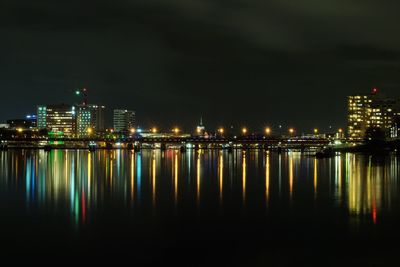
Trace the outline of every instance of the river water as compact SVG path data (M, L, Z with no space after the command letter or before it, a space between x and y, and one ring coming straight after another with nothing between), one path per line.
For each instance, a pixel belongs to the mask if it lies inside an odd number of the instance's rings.
M189 150L185 153L173 150L143 150L139 153L123 150L101 150L94 152L79 150L54 150L49 152L34 150L11 150L0 152L0 236L3 245L0 252L2 260L17 263L40 262L44 264L75 263L117 263L128 262L133 265L214 266L336 266L340 264L351 264L363 266L391 266L396 261L400 234L400 209L399 158L395 156L375 157L358 154L342 154L332 158L320 159L299 152L277 153L260 150L236 150L232 152L213 150Z

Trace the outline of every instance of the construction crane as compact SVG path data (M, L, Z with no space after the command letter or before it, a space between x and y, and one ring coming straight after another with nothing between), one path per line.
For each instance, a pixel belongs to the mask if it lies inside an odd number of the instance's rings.
M88 103L88 90L86 88L83 88L75 90L75 95L80 96L82 99L82 103L80 103L84 106L86 106Z

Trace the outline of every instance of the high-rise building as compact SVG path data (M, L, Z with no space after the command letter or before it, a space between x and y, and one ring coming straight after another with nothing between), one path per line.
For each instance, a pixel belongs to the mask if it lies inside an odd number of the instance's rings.
M78 105L74 106L70 105L42 105L37 107L37 129L47 129L51 132L68 136L84 137L105 129L105 117L104 115L105 107L97 105Z
M117 110L114 110L113 118L114 124L114 130L117 132L122 132L130 130L130 129L135 127L135 113L134 111L119 109L115 109Z
M377 128L381 128L384 132L386 136L390 136L390 131L393 126L394 122L394 118L396 113L396 102L394 99L375 96L371 104L370 111L370 120L368 126L369 127Z
M79 105L77 106L76 107L76 133L77 137L85 137L90 135L93 134L92 113L93 113L90 107L86 105Z
M44 129L46 128L46 124L47 110L46 106L41 105L43 106L37 106L37 128L40 129Z
M56 134L62 135L70 137L75 135L76 131L76 111L74 106L61 104L62 105L56 105L38 106L38 115L37 113L38 127L40 129L44 129L44 128L48 129L51 133Z
M76 126L77 132L77 137L82 137L97 133L105 130L105 106L95 105L77 105L76 108L77 114L76 118L77 118Z
M391 132L396 114L396 102L394 99L388 98L378 93L377 89L373 89L370 95L356 95L348 97L348 138L355 140L364 138L368 128L381 128L387 136L392 136Z
M99 105L87 105L90 107L91 111L91 117L92 121L91 123L94 130L96 132L104 131L105 129L105 106Z
M348 137L351 139L360 139L364 137L369 121L369 112L372 100L369 95L356 95L352 96L348 96Z

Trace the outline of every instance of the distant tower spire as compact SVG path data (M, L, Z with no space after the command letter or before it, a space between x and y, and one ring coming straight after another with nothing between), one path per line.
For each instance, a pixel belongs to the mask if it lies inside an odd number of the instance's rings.
M197 126L196 131L198 135L204 135L205 131L205 127L203 125L203 120L201 115L200 120L200 124Z

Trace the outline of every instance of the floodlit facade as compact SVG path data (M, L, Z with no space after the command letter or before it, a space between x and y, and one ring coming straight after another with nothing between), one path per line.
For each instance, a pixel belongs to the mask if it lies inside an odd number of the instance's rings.
M113 114L114 128L115 132L120 132L129 131L130 129L135 127L135 112L133 111L120 109L116 109Z

